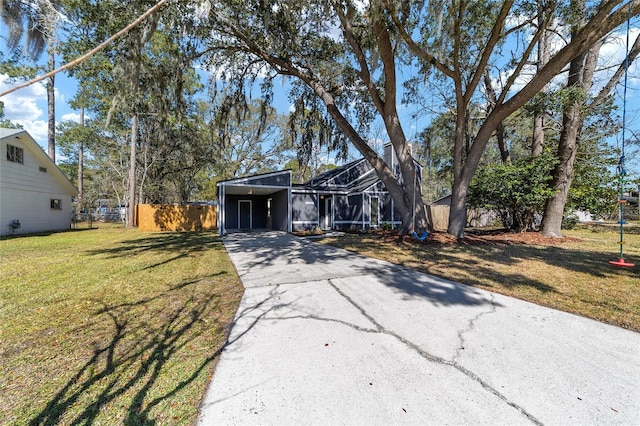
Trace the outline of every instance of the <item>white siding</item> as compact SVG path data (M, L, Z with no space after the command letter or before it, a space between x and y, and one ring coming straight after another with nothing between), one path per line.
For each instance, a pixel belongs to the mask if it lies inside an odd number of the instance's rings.
M30 150L34 148L19 139L13 137L4 139L0 145L0 235L30 233L69 229L71 225L72 209L72 197L55 176L60 171L52 170L53 164L41 162ZM7 161L6 148L7 143L24 149L24 164ZM51 209L51 199L62 199L62 209ZM13 220L19 220L21 228L13 230L9 225ZM39 171L41 167L47 168L46 172Z

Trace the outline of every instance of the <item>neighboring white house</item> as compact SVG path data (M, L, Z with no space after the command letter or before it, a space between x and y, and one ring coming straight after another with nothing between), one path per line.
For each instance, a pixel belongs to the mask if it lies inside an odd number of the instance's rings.
M70 229L72 218L72 197L77 196L77 190L50 158L25 130L0 128L0 235L21 234Z

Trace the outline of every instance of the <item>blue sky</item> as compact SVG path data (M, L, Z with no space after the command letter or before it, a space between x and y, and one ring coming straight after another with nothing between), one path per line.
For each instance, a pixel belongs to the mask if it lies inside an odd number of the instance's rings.
M5 104L5 117L13 122L21 124L34 138L41 146L46 147L47 133L47 102L44 81L19 90L0 99ZM628 141L635 134L636 138L640 137L640 61L636 60L629 68L627 92L627 129L626 136ZM69 101L75 94L77 85L75 81L67 77L66 73L62 72L56 75L56 119L58 123L69 120L77 121L80 114L69 106ZM624 56L625 32L619 32L616 37L602 49L602 57L601 61L603 66L619 63ZM399 109L407 137L411 139L415 137L417 127L419 132L427 123L427 119L416 121L410 117L416 112L416 108L399 105ZM275 106L281 113L287 113L291 106L283 90L274 97ZM640 160L631 159L627 166L630 177L636 177L640 172ZM0 74L0 92L17 84L8 82L6 76ZM622 85L617 88L617 102L622 103ZM621 135L618 135L609 142L619 145L621 141ZM640 29L632 26L632 32L631 43ZM0 29L0 38L5 34ZM4 47L4 39L0 43ZM622 108L618 113L622 116ZM598 82L594 87L598 89Z

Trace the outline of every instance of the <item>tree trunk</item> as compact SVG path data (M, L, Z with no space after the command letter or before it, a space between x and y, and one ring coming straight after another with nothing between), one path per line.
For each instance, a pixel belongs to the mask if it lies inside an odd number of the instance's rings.
M467 131L466 126L467 104L462 93L462 80L459 75L454 81L456 89L456 106L457 104L453 164L453 173L454 177L452 191L449 220L447 232L455 237L460 238L464 236L464 230L466 226L466 197L468 189L469 181L465 179L464 172L467 167L468 155L470 148L464 143Z
M78 194L76 210L77 216L79 219L83 209L84 199L83 169L84 157L84 141L81 137L78 143L78 173L77 177L78 181ZM84 107L81 107L80 112L80 126L84 128L85 122Z
M546 236L562 237L561 229L564 211L573 177L574 164L578 146L578 137L582 124L582 119L579 112L580 106L574 104L565 111L563 119L563 128L558 149L558 155L559 163L554 170L554 174L552 185L556 192L546 203L545 209L541 226L541 233Z
M47 80L46 88L47 92L48 112L48 154L55 164L55 90L54 92L55 84L55 75L51 75ZM55 57L52 38L48 37L48 66L50 70L55 70Z
M510 153L506 142L504 122L501 121L496 128L496 135L498 147L501 155L502 164L510 164L511 162ZM487 96L489 103L489 109L487 113L489 113L496 107L497 101L497 96L490 77L489 70L485 69L483 77Z
M129 166L129 187L127 222L126 226L129 228L135 226L135 217L136 179L136 151L138 127L138 123L137 114L133 114L132 118L131 129L130 163Z
M541 233L546 236L562 237L562 221L570 187L572 183L575 160L579 144L580 134L583 122L582 111L585 101L576 101L572 105L566 106L563 115L563 127L560 137L558 148L558 165L554 168L552 186L557 192L547 201L541 225ZM600 49L603 41L599 40L589 51L573 60L570 65L567 86L581 89L587 95L592 85L593 77L597 64Z
M544 113L537 112L534 114L533 125L533 132L531 152L531 156L537 156L542 154L544 145Z
M464 236L464 232L466 225L466 197L468 188L468 184L460 180L454 181L453 188L451 197L449 219L448 228L447 232L452 235L458 238L462 238Z
M549 45L549 32L546 28L546 25L544 17L544 5L540 4L540 13L538 19L539 28L541 28L542 34L538 43L538 60L536 66L538 72L540 72L549 61L550 56ZM543 110L539 110L534 114L533 123L534 121L533 130L531 152L532 156L538 156L543 152L544 142L544 133L545 113ZM541 93L547 94L549 85L546 83L541 91Z

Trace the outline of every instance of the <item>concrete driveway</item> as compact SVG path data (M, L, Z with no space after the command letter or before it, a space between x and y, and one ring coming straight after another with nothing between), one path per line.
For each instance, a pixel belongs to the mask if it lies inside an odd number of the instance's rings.
M227 343L221 356L201 410L200 425L239 424L317 425L352 424L572 424L589 425L640 424L640 334L445 280L280 233L232 234L223 240L246 288Z

